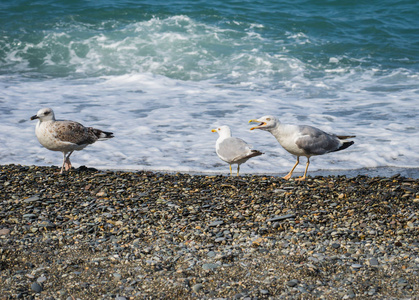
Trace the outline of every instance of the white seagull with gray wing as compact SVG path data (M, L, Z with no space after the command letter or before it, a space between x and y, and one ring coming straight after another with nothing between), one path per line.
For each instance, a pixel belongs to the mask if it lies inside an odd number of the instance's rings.
M297 156L297 161L289 173L285 176L283 178L287 180L291 177L294 170L299 163L299 157L303 156L307 157L307 163L303 177L296 179L299 180L305 180L306 178L308 167L310 163L309 159L311 156L320 155L345 149L355 143L352 141L345 140L356 136L344 136L329 134L315 127L304 125L297 125L283 124L276 118L272 116L265 116L258 119L249 120L249 123L254 122L260 123L260 125L251 128L250 130L259 129L270 132L277 140L285 150L294 155Z
M50 108L43 108L38 111L36 115L32 116L31 120L39 119L39 120L36 126L35 132L39 142L46 148L53 151L59 151L63 153L64 158L60 173L63 173L64 168L67 172L71 167L70 156L75 150L78 151L84 149L87 145L92 144L97 141L104 140L114 137L113 133L104 131L90 127L86 127L77 122L66 120L56 120L53 110Z
M238 138L232 137L230 128L227 126L221 126L217 128L212 130L212 132L218 132L219 136L216 142L216 152L220 159L228 163L230 168L230 175L232 175L232 164L237 164L237 176L239 176L240 166L241 164L246 162L249 159L256 156L262 155L263 153L257 150L252 150L248 144L243 140Z

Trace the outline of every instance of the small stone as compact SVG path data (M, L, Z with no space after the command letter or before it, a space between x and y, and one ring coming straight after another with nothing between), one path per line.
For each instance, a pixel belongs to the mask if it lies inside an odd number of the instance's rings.
M36 218L36 215L34 214L24 214L22 217L26 219L27 217L27 219L31 219Z
M204 286L200 283L196 284L192 287L192 290L196 293L198 293L203 287Z
M10 233L10 230L6 228L2 228L4 229L0 229L0 236L7 235Z
M333 243L331 246L333 247L331 248L338 249L340 248L340 244L338 243Z
M404 278L400 278L397 283L399 285L397 286L404 287L408 285L408 281Z
M209 263L207 264L203 264L202 267L204 270L214 270L220 267L220 265L219 264Z
M213 251L209 251L207 254L208 257L211 258L215 257L216 255L217 254Z
M224 224L224 221L220 220L216 220L218 221L214 221L207 226L211 227L214 227Z
M35 282L31 284L31 288L33 291L37 293L41 293L42 291L43 290L41 285L36 282Z
M355 269L363 268L362 267L362 265L360 264L352 264L351 267Z
M38 283L42 283L46 281L48 279L44 276L42 276L38 278L37 281Z
M379 264L378 260L376 259L378 258L372 257L368 262L370 266L378 266Z
M262 295L268 295L269 293L269 291L265 289L261 289L260 292Z
M127 300L127 298L122 296L119 296L114 299L116 300Z
M400 241L396 241L395 244L395 246L399 247L403 245L402 244Z
M349 289L346 296L344 297L349 298L351 299L356 297L356 295L352 289Z
M45 221L41 221L38 225L38 226L48 228L55 228L56 225L50 221L48 220L43 220Z
M295 218L296 215L294 214L289 214L281 216L276 216L267 220L267 222L275 222L291 218Z
M107 193L104 191L100 191L95 195L98 197L107 197Z
M28 203L38 201L40 199L39 196L33 196L28 198L22 201L25 203Z
M293 279L291 280L286 283L288 285L286 286L292 287L296 287L294 286L298 285L299 281L297 279Z
M376 289L375 288L372 288L368 291L368 295L372 296L376 294Z
M122 275L118 273L113 273L113 275L116 280L120 280L122 277Z

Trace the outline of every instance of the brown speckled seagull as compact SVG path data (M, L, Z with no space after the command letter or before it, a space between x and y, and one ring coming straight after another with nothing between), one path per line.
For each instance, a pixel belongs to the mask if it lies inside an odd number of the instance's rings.
M39 119L39 120L36 126L35 132L39 142L46 148L53 151L62 151L64 158L60 173L63 173L64 168L67 172L71 168L70 155L76 150L78 151L84 149L87 145L92 144L97 141L104 140L114 137L113 133L104 131L90 127L86 127L77 122L66 120L56 120L53 110L50 108L43 108L38 111L36 115L32 116L31 120Z

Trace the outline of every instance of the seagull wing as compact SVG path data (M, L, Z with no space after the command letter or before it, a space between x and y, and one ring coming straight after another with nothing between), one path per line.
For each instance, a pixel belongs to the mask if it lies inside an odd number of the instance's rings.
M321 130L311 126L299 126L300 135L295 142L298 147L306 152L307 155L321 155L339 149L342 143L337 136L326 133Z
M233 163L245 158L250 154L251 154L251 150L249 146L246 142L241 139L233 137L231 137L222 141L219 145L219 147L217 153L224 160L230 163Z
M54 137L60 141L67 142L79 145L90 144L94 143L98 138L92 131L85 127L81 124L77 122L71 121L55 121L54 124Z

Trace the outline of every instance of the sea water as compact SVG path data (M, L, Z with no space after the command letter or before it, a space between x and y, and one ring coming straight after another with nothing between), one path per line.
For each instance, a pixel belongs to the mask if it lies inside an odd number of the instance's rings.
M228 165L220 160L215 153L215 142L219 135L210 131L221 124L230 126L234 136L242 138L265 155L250 159L241 169L243 173L286 174L295 162L295 157L285 151L270 133L257 130L251 131L248 121L265 115L274 115L284 123L311 125L339 135L356 135L355 144L346 150L312 158L309 170L350 170L385 167L419 168L419 5L417 1L319 1L310 0L264 1L130 1L110 0L106 1L2 0L0 4L0 164L47 165L62 165L62 153L45 150L38 142L34 133L36 122L29 119L42 107L52 107L58 119L68 119L114 133L115 138L94 144L71 156L74 167L82 165L103 169L120 169L214 173L228 173ZM303 157L297 171L303 171L305 162Z

